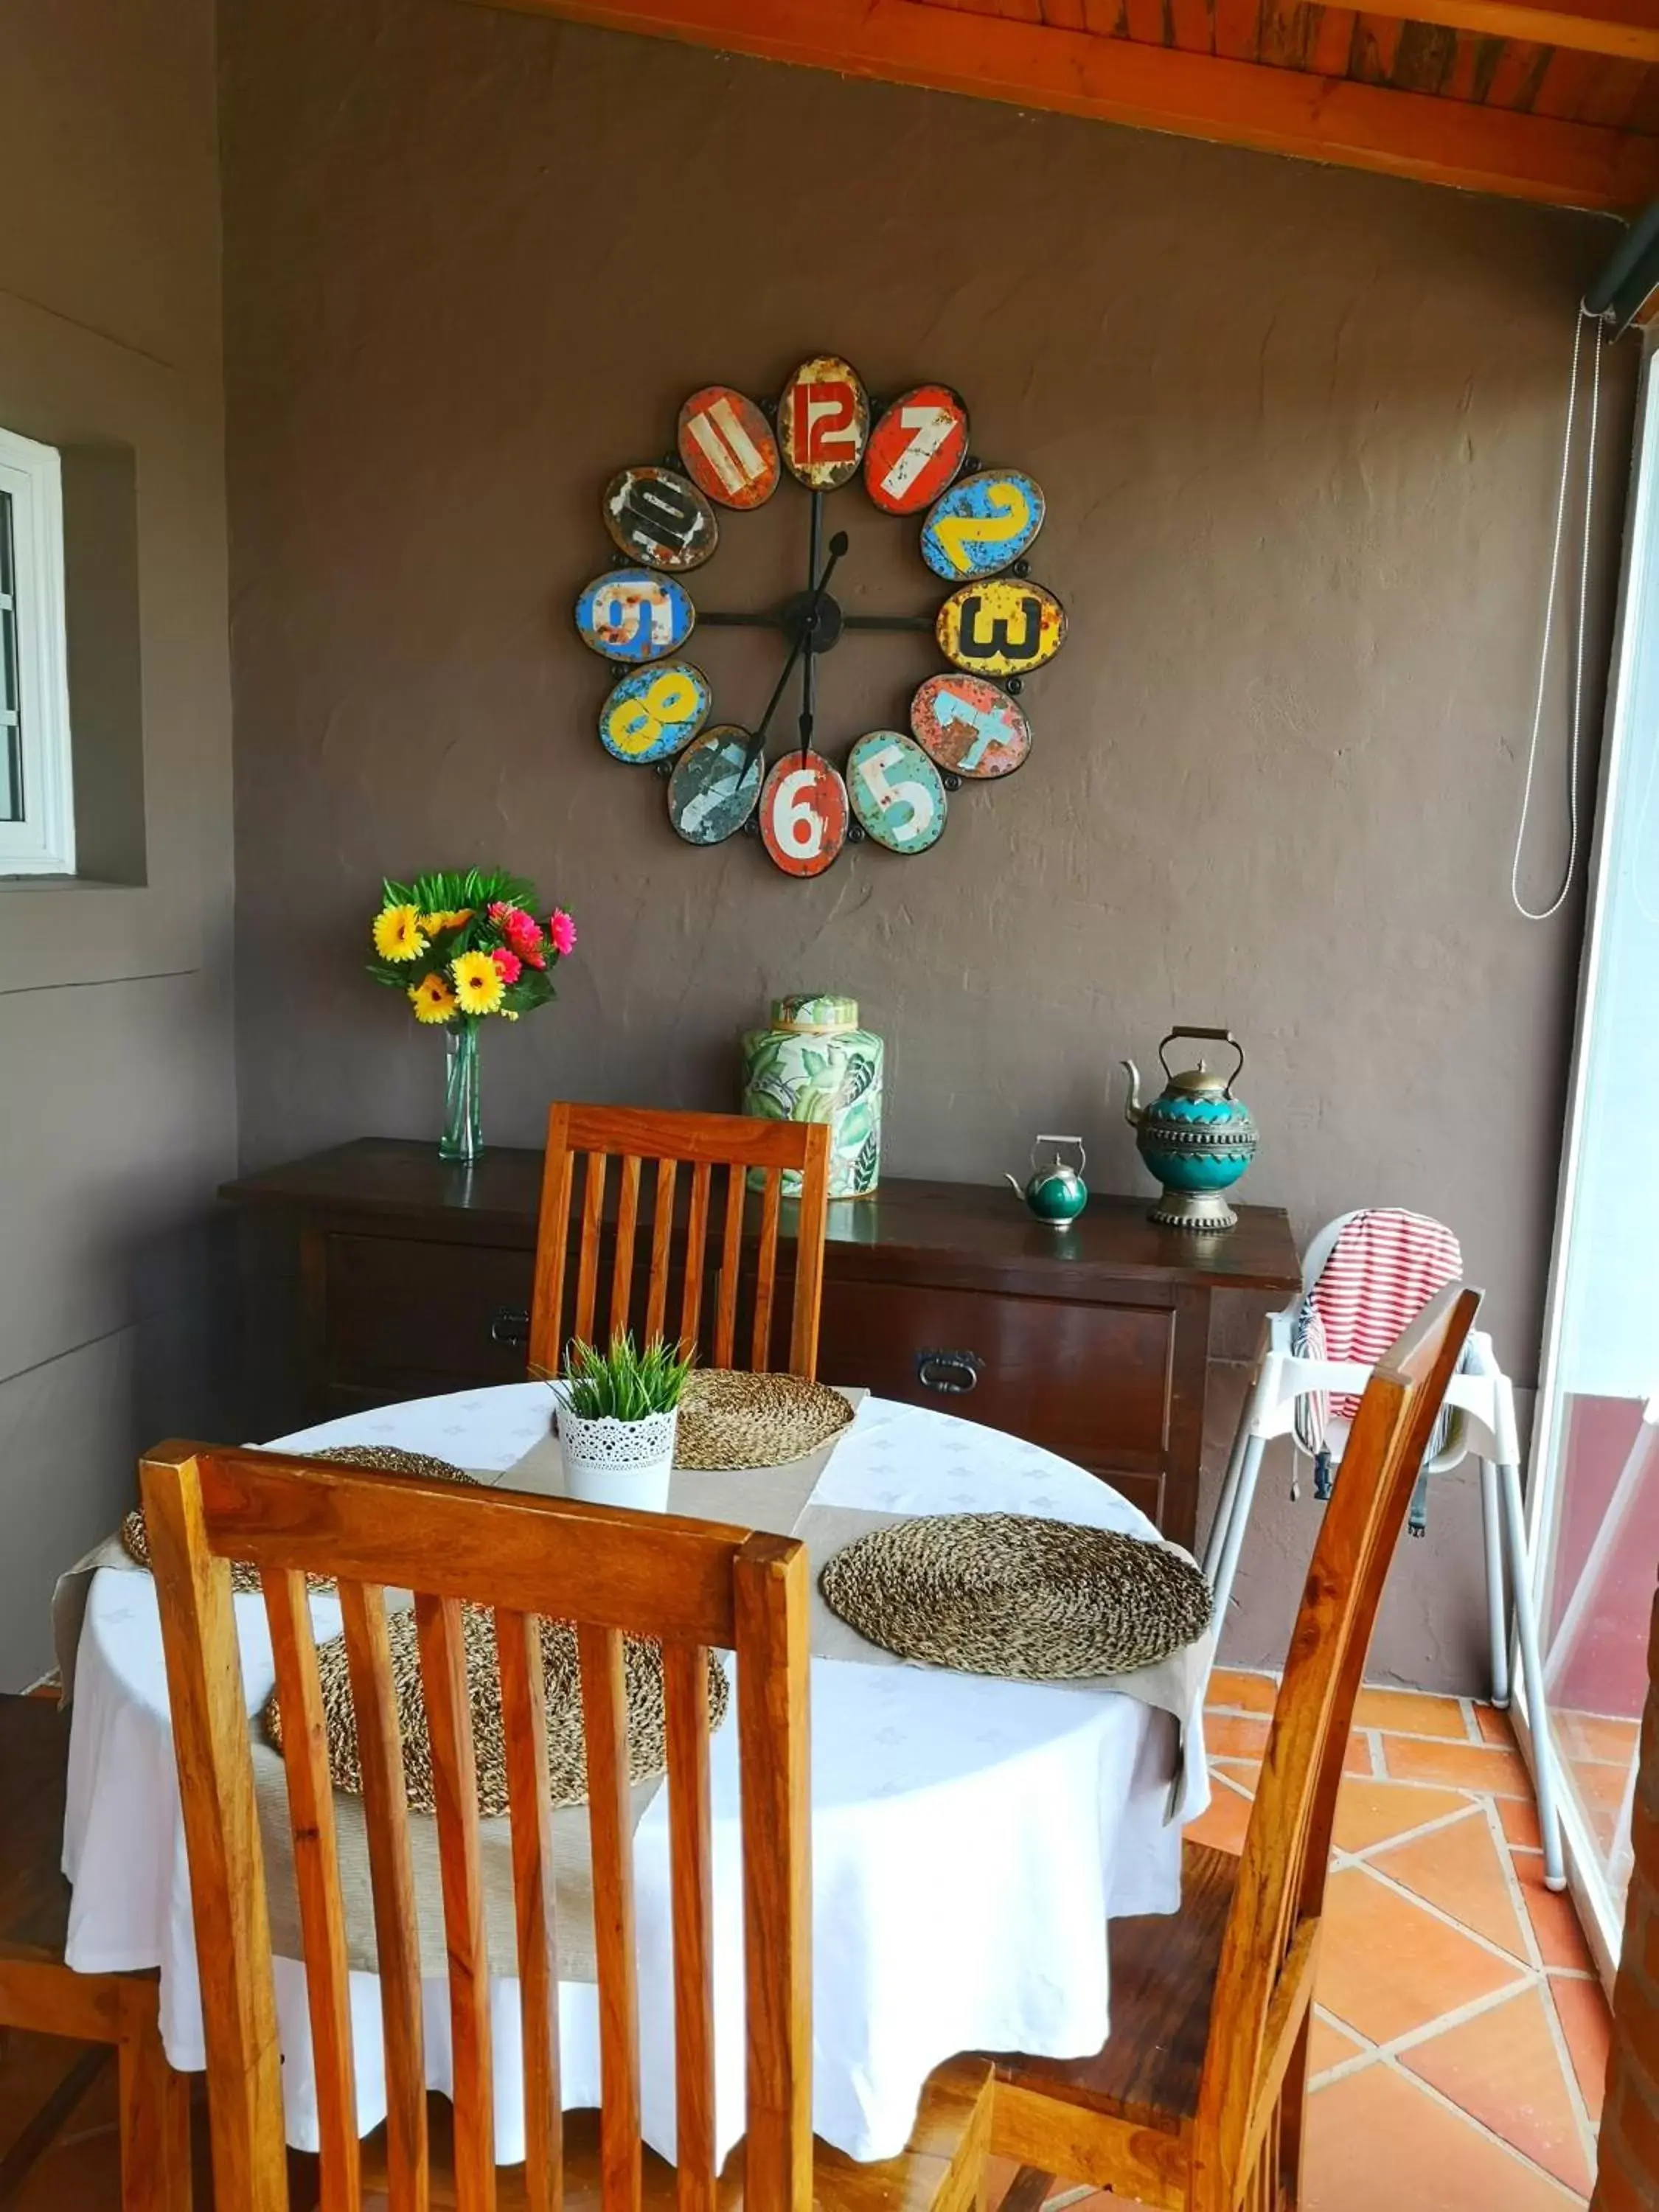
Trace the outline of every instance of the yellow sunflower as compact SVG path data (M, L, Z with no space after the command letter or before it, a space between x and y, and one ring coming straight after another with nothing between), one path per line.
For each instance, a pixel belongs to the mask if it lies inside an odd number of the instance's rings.
M417 1021L429 1025L447 1023L455 1012L458 1000L441 973L429 970L408 993Z
M472 909L438 910L419 916L420 927L428 937L434 936L441 932L460 927L472 918Z
M494 1013L500 1008L506 986L489 954L480 951L461 954L450 966L461 1012L471 1016Z
M417 910L411 904L388 907L375 916L373 926L374 942L378 954L388 962L398 963L413 960L427 949Z

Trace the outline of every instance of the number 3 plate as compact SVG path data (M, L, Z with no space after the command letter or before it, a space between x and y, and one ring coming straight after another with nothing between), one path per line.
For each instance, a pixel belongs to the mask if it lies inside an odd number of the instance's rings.
M839 855L846 839L848 817L848 789L836 769L818 754L792 751L775 763L763 789L759 810L762 840L771 860L785 872L805 878L824 872Z
M945 827L947 801L939 772L912 738L893 731L876 731L857 739L848 758L847 780L854 811L871 837L897 854L908 855L924 852L937 842Z

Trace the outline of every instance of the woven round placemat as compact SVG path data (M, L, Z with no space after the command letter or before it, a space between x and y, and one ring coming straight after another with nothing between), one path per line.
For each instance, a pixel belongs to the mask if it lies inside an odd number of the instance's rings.
M1169 1547L1115 1532L1022 1516L983 1513L908 1518L859 1538L827 1561L819 1587L830 1609L868 1640L902 1657L954 1670L1017 1679L1061 1680L1124 1673L1156 1663L1200 1637L1209 1624L1212 1602L1208 1585L1197 1566Z
M447 1460L389 1446L342 1444L298 1455L375 1471L425 1477L476 1486L476 1478ZM137 1564L149 1571L151 1565L148 1539L142 1508L134 1508L125 1516L119 1534L123 1547ZM246 1562L231 1562L232 1590L243 1594L258 1592L262 1585L258 1570ZM334 1577L313 1575L307 1577L308 1587L317 1590L334 1588Z
M570 1624L542 1620L541 1630L550 1800L556 1807L586 1802L587 1784L576 1637ZM477 1777L478 1809L483 1818L501 1818L508 1809L503 1723L492 1611L469 1604L463 1607L463 1641ZM388 1640L408 1797L411 1809L429 1814L435 1807L428 1719L422 1689L415 1614L405 1608L388 1616ZM624 1639L629 1781L649 1779L666 1768L661 1646L650 1640ZM331 1778L336 1788L360 1796L362 1778L344 1637L320 1644L318 1654ZM719 1727L727 1710L728 1685L719 1659L712 1659L708 1674L710 1727ZM283 1745L280 1702L273 1692L261 1715L265 1736L277 1749Z
M738 1470L781 1465L805 1456L831 1438L854 1418L846 1399L828 1386L794 1375L698 1369L688 1379L680 1402L674 1466L690 1471Z

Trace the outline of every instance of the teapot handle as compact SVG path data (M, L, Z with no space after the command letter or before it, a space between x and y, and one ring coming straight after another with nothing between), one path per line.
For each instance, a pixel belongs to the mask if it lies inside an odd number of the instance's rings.
M1158 1047L1158 1055L1166 1076L1173 1080L1173 1073L1165 1057L1165 1048L1170 1042L1180 1037L1220 1042L1231 1046L1237 1056L1235 1066L1224 1086L1224 1096L1231 1097L1233 1085L1242 1073L1245 1057L1243 1048L1228 1028L1177 1025L1168 1033Z
M1046 1145L1059 1146L1068 1146L1076 1147L1079 1157L1077 1172L1081 1175L1086 1168L1087 1155L1083 1141L1079 1136L1054 1133L1042 1133L1034 1140L1031 1153L1031 1160L1034 1171L1037 1170L1039 1165L1036 1156L1038 1147Z

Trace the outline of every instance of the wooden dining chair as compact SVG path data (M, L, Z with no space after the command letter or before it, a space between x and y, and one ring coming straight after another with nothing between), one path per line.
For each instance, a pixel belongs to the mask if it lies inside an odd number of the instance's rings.
M1384 1582L1443 1395L1479 1304L1479 1293L1452 1285L1431 1304L1378 1363L1355 1418L1338 1483L1319 1532L1275 1707L1242 1856L1190 1843L1184 1847L1180 1914L1115 1920L1109 1927L1111 2034L1097 2055L1073 2062L1006 2056L997 2057L993 2151L1026 2162L1009 2203L1040 2203L1054 2173L1177 2212L1293 2212L1299 2203L1309 2030L1334 1812L1352 1717Z
M512 2197L534 2212L635 2212L645 2203L688 2212L963 2212L983 2203L991 2075L986 2061L952 2061L925 2090L909 2150L882 2165L859 2165L811 2138L807 1556L799 1542L711 1523L319 1466L270 1454L170 1444L141 1463L141 1487L160 1608L191 1881L204 2023L216 2201L224 2212L281 2212L287 2205L282 2094L265 1885L228 1561L258 1565L275 1661L315 2071L323 2212L355 2212L362 2200L345 1935L319 1671L303 1576L315 1571L337 1577L360 1754L383 2024L386 2191L393 2212L424 2212L429 2200L481 2212L496 2204L489 1990L475 1766L463 1645L463 1601L494 1607L507 1768L528 2157ZM584 1705L602 2094L596 2130L562 2128L551 1832L538 1615L575 1623ZM672 1886L677 2168L642 2152L623 1635L651 1637L663 1644ZM453 2179L439 2195L429 2153L418 1935L385 1590L412 1589L433 1766L453 2052ZM740 1774L747 2078L746 2139L715 2175L708 1674L714 1648L734 1650Z
M803 1180L797 1207L788 1372L816 1376L828 1188L830 1132L827 1125L718 1115L561 1104L550 1109L538 1236L529 1355L532 1376L557 1375L569 1335L592 1342L599 1305L601 1237L607 1226L607 1183L611 1161L618 1158L606 1329L611 1337L633 1325L641 1339L666 1334L671 1275L681 1277L676 1331L682 1343L702 1349L715 1368L738 1365L739 1297L749 1172L761 1174L757 1251L752 1290L744 1292L748 1365L755 1372L770 1370L784 1172L797 1171ZM713 1331L704 1327L705 1255L718 1169L723 1188ZM636 1263L643 1165L655 1163L649 1223L649 1262L641 1313ZM584 1158L573 1309L566 1304L577 1156ZM683 1222L676 1219L680 1169L690 1169Z
M0 2203L9 2202L37 2159L46 2152L112 2054L116 2063L122 2212L188 2212L191 2197L190 2079L168 2066L160 2038L156 1972L82 1973L65 1963L70 1888L61 1870L66 1793L69 1717L50 1698L0 1695L0 2041L8 2029L63 2038L89 2046L0 2158Z

